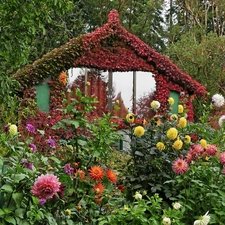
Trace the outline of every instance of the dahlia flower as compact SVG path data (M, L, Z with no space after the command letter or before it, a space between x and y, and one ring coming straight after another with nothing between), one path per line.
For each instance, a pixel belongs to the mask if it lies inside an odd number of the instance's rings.
M180 128L185 128L187 125L187 121L185 117L181 117L179 120L178 125L176 125Z
M182 206L180 203L176 202L174 204L173 202L173 207L174 209L179 210Z
M70 163L66 163L68 164L65 164L64 169L65 173L69 175L73 174L74 172L74 167L73 169L70 165Z
M32 143L31 142L28 146L31 148L32 152L36 152L36 146Z
M178 113L181 114L183 113L184 109L182 105L178 105Z
M33 195L40 199L49 199L53 197L60 189L60 187L61 183L59 182L57 177L52 174L48 174L44 175L42 173L42 175L38 177L34 183L35 184L31 187L31 191Z
M183 141L187 144L189 144L191 141L191 137L189 135L185 135L185 140Z
M18 130L17 126L14 124L13 124L9 126L9 133L13 135L17 134Z
M163 225L171 225L171 219L167 217L164 217L162 223L163 221Z
M103 179L104 175L104 171L101 166L94 166L89 169L89 174L92 179L97 181L98 180L99 180Z
M200 141L200 145L205 149L207 146L207 141L205 139L201 139Z
M169 96L168 103L171 105L175 104L174 103L174 98L170 97Z
M218 123L220 127L223 127L225 123L225 115L222 115L219 119Z
M164 150L165 148L165 147L164 143L160 142L159 141L156 145L156 147L160 150Z
M150 105L152 109L156 110L160 108L160 102L154 100L154 101L151 102Z
M167 135L166 133L168 139L173 140L176 138L177 138L178 133L177 129L172 127L173 128L171 128L167 131Z
M172 114L170 117L171 120L173 120L177 121L178 119L178 118L177 114Z
M59 77L60 84L61 82L64 86L67 82L67 74L64 70L63 73L62 71Z
M225 101L223 96L220 94L216 94L212 96L212 102L216 107L220 107L224 105Z
M141 199L140 200L142 199L142 195L138 192L136 192L134 196L135 199L137 200Z
M219 158L221 163L224 165L225 163L225 152L224 152L220 153L220 154Z
M143 127L142 126L138 126L136 127L135 127L134 131L134 135L140 137L144 135L145 131Z
M216 145L208 144L206 148L206 153L211 156L215 156L217 153L217 149Z
M97 185L96 183L93 189L97 194L97 195L101 195L104 191L104 189L105 189L103 184L102 183L98 183Z
M210 216L208 215L208 211L205 215L201 216L201 218L200 219L195 221L194 224L195 225L207 225L210 221Z
M108 179L109 179L110 182L115 183L116 183L117 179L117 177L115 173L111 170L106 170L106 174Z
M31 133L35 133L35 127L31 124L27 124L26 127L27 130Z
M182 148L183 144L183 142L182 141L178 139L178 140L175 141L172 146L175 150L180 150Z
M175 173L180 174L180 175L184 173L188 170L188 163L184 160L179 158L177 159L173 162L172 167Z

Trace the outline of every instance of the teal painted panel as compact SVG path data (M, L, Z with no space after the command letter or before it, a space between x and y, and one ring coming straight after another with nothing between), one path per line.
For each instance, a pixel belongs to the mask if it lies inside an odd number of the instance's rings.
M37 105L39 110L43 112L47 112L49 111L50 97L50 93L49 95L50 89L48 84L41 84L36 86L35 85L36 91L36 99Z
M177 92L173 91L170 92L170 98L171 96L174 100L174 104L170 106L172 108L171 113L176 114L178 114L178 109L179 99L179 95L181 95Z

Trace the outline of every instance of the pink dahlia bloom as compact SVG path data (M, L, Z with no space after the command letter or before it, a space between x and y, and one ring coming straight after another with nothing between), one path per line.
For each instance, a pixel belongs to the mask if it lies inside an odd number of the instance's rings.
M188 154L189 152L192 156L192 158L193 160L199 158L199 156L201 156L204 152L204 148L199 144L195 144L191 146L190 147Z
M53 197L60 189L61 183L59 182L57 177L52 174L48 174L44 175L43 174L37 178L34 184L31 189L31 191L33 195L40 199L49 199Z
M172 167L175 173L180 174L181 174L185 173L188 169L188 162L187 164L186 160L178 158L179 159L177 159L173 162Z
M219 158L221 163L224 165L225 163L225 152L224 152L220 153L220 154Z
M208 144L206 148L206 153L211 156L215 156L217 152L217 147L214 145Z

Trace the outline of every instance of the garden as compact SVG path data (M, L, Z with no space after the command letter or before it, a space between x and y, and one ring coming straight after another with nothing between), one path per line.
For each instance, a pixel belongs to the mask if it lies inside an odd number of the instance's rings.
M83 224L121 224L190 225L224 224L225 218L225 189L224 185L225 177L225 169L224 132L225 116L213 119L218 123L219 129L212 128L210 121L211 113L214 108L221 108L224 104L224 97L220 94L213 95L211 103L206 106L199 123L187 121L187 110L184 102L179 102L177 114L171 113L171 107L174 103L172 96L168 100L168 108L165 113L159 115L160 102L154 99L149 106L149 110L154 112L155 116L151 118L143 118L130 112L121 120L112 116L108 111L100 117L95 114L95 104L97 100L93 97L84 96L78 88L75 94L80 98L72 100L69 104L64 98L62 108L58 108L55 113L59 113L58 119L53 121L51 116L46 113L42 114L42 119L36 112L34 107L32 114L36 120L30 120L12 121L1 128L0 137L0 184L0 218L1 224L25 225L34 224L64 225ZM124 137L117 132L120 128L129 138L130 152L120 151L115 143ZM77 109L76 105L82 105L82 109Z

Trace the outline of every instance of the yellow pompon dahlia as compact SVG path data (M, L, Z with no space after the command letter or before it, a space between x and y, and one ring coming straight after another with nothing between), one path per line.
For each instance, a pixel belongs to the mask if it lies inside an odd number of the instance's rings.
M185 140L183 141L187 144L189 144L191 141L191 137L189 135L185 135Z
M172 127L173 128L171 128L167 131L167 135L166 133L168 139L173 140L177 138L178 133L177 129Z
M185 128L187 126L187 122L186 118L182 117L179 119L179 121L177 125L179 128Z
M178 118L177 114L172 114L170 117L171 120L178 121Z
M65 85L67 84L67 74L64 70L63 73L62 71L59 77L59 79L60 83L61 83Z
M135 127L134 131L134 135L140 137L144 135L145 131L143 127L142 126L138 126L136 127Z
M15 124L11 124L9 127L9 133L13 135L16 135L18 131L18 129L16 125Z
M201 139L200 141L200 145L204 148L208 147L207 146L207 141L205 139Z
M181 114L183 113L184 109L182 105L178 105L178 113Z
M160 150L164 150L165 148L165 146L163 142L158 142L156 145L156 147Z
M171 105L175 104L174 103L174 98L170 97L169 96L168 103Z
M135 119L135 115L132 113L128 113L126 116L126 121L129 123L134 123Z
M175 141L172 146L175 150L180 150L182 148L183 144L183 142L179 139Z

